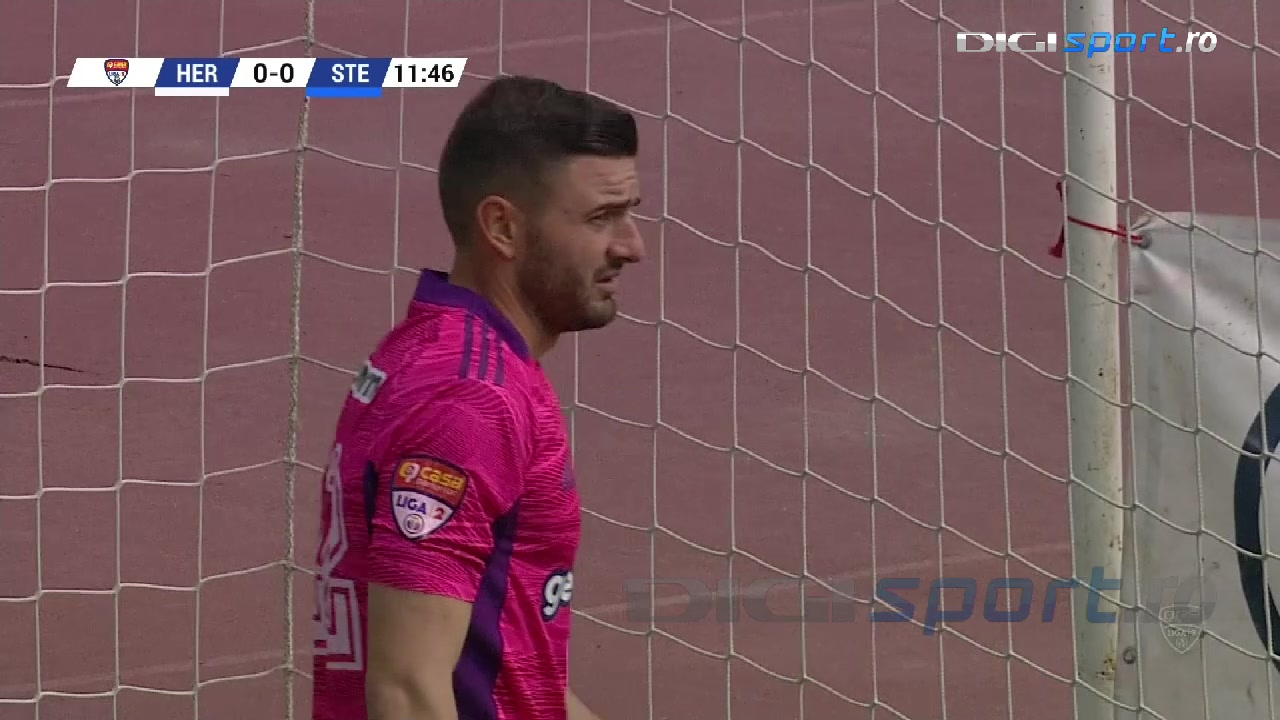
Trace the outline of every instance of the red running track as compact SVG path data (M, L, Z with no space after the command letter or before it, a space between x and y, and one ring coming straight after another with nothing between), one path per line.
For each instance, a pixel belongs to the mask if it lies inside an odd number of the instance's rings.
M606 94L642 113L644 185L651 261L629 274L625 310L632 319L563 343L549 361L572 419L587 509L573 652L573 684L607 718L857 718L877 704L913 719L1070 716L1070 650L1067 621L999 625L973 620L927 636L918 625L868 623L865 603L847 624L659 623L657 633L625 617L623 579L657 575L752 579L780 571L851 580L865 602L876 577L1000 576L1031 575L1068 573L1064 386L1063 263L1047 255L1062 217L1053 185L1062 167L1061 79L1014 56L1001 65L995 56L956 55L950 33L894 0L676 1L676 14L615 0L463 3L317 1L314 33L328 47L370 56L468 56L471 74L535 73ZM0 455L1 633L0 720L39 718L282 718L291 692L297 718L309 716L308 680L285 674L287 553L308 567L316 535L316 473L301 469L291 495L284 470L288 412L294 174L301 93L242 90L221 101L38 86L82 56L204 56L301 36L306 12L302 0L60 1L25 0L0 8L0 233ZM312 102L305 159L302 294L298 456L313 467L322 463L347 375L376 339L403 310L417 266L449 262L430 171L447 127L477 79L460 90ZM1280 146L1275 93L1255 105L1249 52L1226 43L1195 61L1194 113L1187 55L1135 56L1130 122L1120 140L1134 158L1120 185L1138 202L1199 211L1253 214L1255 196L1276 197L1280 163L1250 145ZM1249 2L1199 0L1198 16L1224 33L1253 37ZM297 666L308 667L310 580L293 574ZM991 0L947 0L947 15L974 30L999 28ZM1007 27L1059 28L1059 10L1009 2ZM1129 25L1141 33L1170 23L1135 2ZM1280 61L1257 52L1257 87L1275 87ZM1279 38L1280 10L1259 4L1259 37ZM303 56L299 40L250 55ZM981 547L1019 554L1009 564ZM1185 3L1159 2L1184 18Z

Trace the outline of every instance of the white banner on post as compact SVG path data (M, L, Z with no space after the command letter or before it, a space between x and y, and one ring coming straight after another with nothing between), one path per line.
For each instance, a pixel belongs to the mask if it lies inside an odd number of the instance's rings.
M1129 315L1133 370L1134 498L1138 505L1132 516L1138 600L1143 608L1136 623L1127 618L1121 628L1120 697L1140 697L1143 718L1262 720L1280 717L1280 663L1268 659L1267 635L1280 653L1280 561L1258 560L1236 551L1236 546L1280 556L1280 461L1264 462L1280 440L1280 221L1257 222L1253 217L1197 215L1195 231L1187 212L1141 223L1136 229L1151 237L1150 247L1133 252L1129 269L1135 303Z

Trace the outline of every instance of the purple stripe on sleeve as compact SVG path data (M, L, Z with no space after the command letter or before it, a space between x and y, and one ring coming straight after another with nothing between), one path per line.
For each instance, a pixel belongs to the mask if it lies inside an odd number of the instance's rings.
M494 549L486 566L473 607L471 622L459 661L455 669L453 681L460 720L497 720L498 714L494 692L502 663L504 646L500 623L508 588L511 556L519 512L519 501L493 524Z

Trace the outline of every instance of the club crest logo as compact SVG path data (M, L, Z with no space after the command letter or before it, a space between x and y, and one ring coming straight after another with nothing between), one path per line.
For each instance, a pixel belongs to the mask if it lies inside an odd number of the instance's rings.
M371 403L386 380L387 374L367 361L353 383L350 394L359 402L366 405Z
M1180 654L1184 654L1194 647L1201 634L1203 619L1203 613L1202 608L1192 605L1180 604L1162 607L1159 612L1159 618L1162 634L1173 649Z
M129 70L129 60L125 59L109 59L105 61L104 68L107 79L115 86L120 86L128 76Z

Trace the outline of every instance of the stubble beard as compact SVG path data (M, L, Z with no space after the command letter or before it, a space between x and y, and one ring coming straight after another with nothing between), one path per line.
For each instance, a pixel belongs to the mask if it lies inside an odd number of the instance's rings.
M617 313L616 301L611 297L600 295L593 276L584 278L567 263L558 261L551 246L541 230L536 230L528 240L529 255L517 272L517 280L521 291L531 304L531 308L546 331L555 335L601 328L613 321Z

